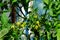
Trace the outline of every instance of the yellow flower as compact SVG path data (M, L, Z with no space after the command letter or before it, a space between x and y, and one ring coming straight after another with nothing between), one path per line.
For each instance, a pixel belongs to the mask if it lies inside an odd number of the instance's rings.
M22 23L19 22L17 22L16 25L18 26Z

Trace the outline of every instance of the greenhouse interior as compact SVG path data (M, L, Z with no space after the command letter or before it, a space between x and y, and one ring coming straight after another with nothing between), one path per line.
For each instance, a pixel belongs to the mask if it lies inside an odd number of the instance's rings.
M0 40L60 40L60 0L0 0Z

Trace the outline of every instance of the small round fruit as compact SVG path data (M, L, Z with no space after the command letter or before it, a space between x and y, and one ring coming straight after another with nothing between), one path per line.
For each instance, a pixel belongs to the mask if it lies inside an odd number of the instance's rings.
M21 26L23 29L24 25L24 24L22 24Z
M15 28L14 23L11 27L11 28Z
M37 18L37 15L35 15L34 18Z
M23 25L26 25L26 22L23 22Z
M36 31L38 28L37 24L35 27Z
M39 24L39 21L36 21L37 24Z

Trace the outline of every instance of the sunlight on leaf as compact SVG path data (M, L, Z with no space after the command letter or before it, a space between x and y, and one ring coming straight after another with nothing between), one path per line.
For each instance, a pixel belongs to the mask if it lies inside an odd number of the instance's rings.
M49 4L49 0L42 0L47 4Z

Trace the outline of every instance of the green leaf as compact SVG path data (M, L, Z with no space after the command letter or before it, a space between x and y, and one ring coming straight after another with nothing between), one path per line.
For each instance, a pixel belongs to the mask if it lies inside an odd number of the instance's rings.
M54 22L54 26L56 26L58 22Z
M3 40L3 38L0 38L0 40Z
M60 24L57 24L56 26L57 28L60 27Z
M3 12L1 19L2 24L7 24L8 22L8 18L6 14L6 12Z
M28 1L30 0L26 0L26 3L30 2Z
M5 4L2 3L0 3L0 7L1 7Z
M15 2L17 2L17 0L13 0L12 3L13 4Z
M50 26L51 26L51 22L47 21L45 23Z
M58 29L57 32L57 40L60 40L60 29Z
M1 38L9 32L9 30L10 29L6 28L0 31L0 38Z
M47 36L48 40L50 40L50 35L49 37L50 33L48 32L47 31Z
M14 38L15 37L11 36L11 40L14 40Z
M57 15L60 14L60 9L57 13Z
M49 9L51 9L51 8L53 4L53 3L52 1L49 5Z
M50 9L49 14L51 16L53 16L53 11L54 10Z
M46 2L44 3L49 4L49 0L43 0L43 2Z

